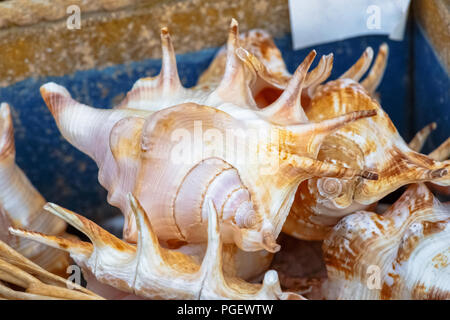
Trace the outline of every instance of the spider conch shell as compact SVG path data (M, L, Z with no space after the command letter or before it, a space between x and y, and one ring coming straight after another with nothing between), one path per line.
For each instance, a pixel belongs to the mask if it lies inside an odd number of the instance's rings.
M65 231L66 227L66 223L62 220L46 212L42 208L46 201L32 185L23 172L15 163L15 153L14 132L10 106L6 103L2 103L0 109L0 239L7 243L23 255L47 270L60 274L66 274L66 269L69 264L69 256L64 253L34 242L10 236L7 230L9 226L25 228L45 233L51 235L62 235Z
M144 298L155 299L304 299L295 293L285 293L281 291L277 273L271 269L265 274L263 284L250 284L238 278L228 276L223 273L222 248L222 243L219 231L218 215L212 200L208 201L208 246L202 263L198 264L188 255L161 247L146 213L135 198L129 193L130 206L135 217L138 231L137 245L132 245L115 237L89 220L70 211L53 204L46 204L46 209L63 219L90 238L92 243L75 241L59 237L52 237L29 231L9 228L13 234L35 240L68 251L76 263L86 270L90 271L98 281L118 289Z
M426 156L413 151L399 135L395 127L376 99L375 91L381 80L387 63L388 49L387 44L382 44L372 67L365 78L359 82L370 66L373 58L373 50L369 46L355 64L336 80L321 84L330 76L333 60L333 55L323 56L317 67L306 76L301 98L301 104L308 119L318 121L354 111L372 109L377 110L377 116L350 124L338 130L325 138L320 148L318 159L325 162L352 168L369 169L378 174L378 179L363 180L358 177L347 179L329 177L308 179L300 184L289 216L283 228L284 232L301 239L310 240L321 240L332 227L344 216L358 210L367 209L387 194L406 184L423 181L432 181L440 185L448 186L450 182L448 172L450 165L448 161L440 162L431 155ZM263 108L280 94L291 77L285 66L279 51L268 34L259 30L253 30L241 36L241 43L245 47L238 51L238 57L254 72L252 93L259 107ZM201 83L214 80L222 72L223 50L216 57L210 67L200 79ZM418 137L413 143L413 147L421 144L422 137Z
M308 121L299 102L305 77L315 55L312 51L299 67L279 98L263 110L258 109L249 89L246 66L235 54L238 43L238 24L234 19L230 27L226 66L223 78L216 86L191 89L184 88L179 80L173 48L167 28L162 29L162 68L159 76L139 80L119 106L111 110L102 110L89 107L73 100L67 90L53 83L49 83L41 87L41 93L63 136L76 147L93 158L99 167L99 181L108 191L108 202L121 209L125 216L124 237L129 242L137 241L137 230L125 195L131 191L139 200L148 214L156 234L165 246L172 248L188 243L205 243L207 239L207 213L205 199L210 197L219 211L221 234L225 243L233 243L245 251L267 250L273 253L280 248L275 241L289 212L298 183L313 176L351 178L355 176L374 177L363 168L356 170L314 160L321 143L326 136L350 122L376 114L373 110L358 111L316 123Z
M354 168L365 168L378 173L378 180L371 180L332 178L313 178L303 182L298 189L291 211L283 230L289 234L305 240L322 240L326 234L342 217L355 211L368 209L382 198L402 186L413 183L431 181L439 185L446 186L450 185L450 161L436 161L431 157L413 151L401 137L387 114L367 90L359 83L352 79L343 78L325 83L316 89L306 113L309 118L316 121L352 111L370 109L377 109L377 116L359 121L342 128L326 138L322 144L318 156L318 160Z
M333 229L323 242L323 249L328 275L328 281L323 290L329 299L450 299L450 203L440 203L427 188L424 184L412 184L407 190L383 215L363 211L352 214L342 219Z

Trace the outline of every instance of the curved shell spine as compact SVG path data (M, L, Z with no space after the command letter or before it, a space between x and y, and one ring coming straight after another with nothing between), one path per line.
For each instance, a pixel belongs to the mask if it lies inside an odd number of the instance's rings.
M2 102L0 110L0 231L0 239L6 242L16 250L42 267L53 272L64 274L69 263L69 259L68 255L34 242L10 236L7 230L9 226L25 228L36 231L43 232L50 235L61 235L65 232L66 224L64 221L49 214L42 209L46 201L32 185L23 172L15 163L15 155L14 132L10 108L8 104Z
M424 128L419 131L409 143L409 147L416 152L420 152L426 140L433 130L438 126L434 122L424 127ZM428 155L431 159L438 161L442 161L446 160L450 158L450 137L440 145ZM432 190L445 195L450 195L450 185L444 185L436 184L432 182L428 182L427 184Z
M95 109L76 102L64 88L52 83L42 86L41 93L64 137L75 146L92 157L99 167L99 181L108 191L108 201L121 209L125 216L124 236L127 241L136 241L137 231L126 197L127 192L135 194L147 212L158 237L168 248L175 244L206 241L207 220L205 199L210 196L219 212L221 233L225 243L234 243L246 251L268 250L275 253L279 248L275 241L289 211L296 188L301 181L314 176L375 178L364 169L344 168L315 160L319 147L326 136L347 124L361 118L376 115L372 110L358 111L320 122L309 122L302 109L299 98L315 53L311 52L295 73L278 99L261 111L254 101L249 85L253 78L249 77L248 68L236 55L239 44L237 22L233 20L230 27L226 64L223 79L213 88L185 89L180 83L176 69L175 56L168 32L165 28L161 33L163 52L162 70L158 76L139 80L118 108L110 110ZM183 208L197 208L188 216ZM230 170L226 176L216 177L225 170ZM228 140L234 143L229 150ZM207 165L214 158L214 164Z
M450 203L440 203L427 188L424 184L414 184L382 215L370 212L357 212L342 219L333 229L324 241L323 248L328 274L328 283L323 287L328 299L450 299L450 245Z
M10 229L13 234L35 240L70 252L72 257L82 268L90 271L98 281L109 285L115 288L144 298L155 299L302 299L301 296L291 293L283 293L280 288L277 273L272 270L266 273L262 285L247 283L238 278L225 275L222 270L222 243L219 231L218 215L211 200L208 204L208 245L203 262L199 265L188 255L161 247L145 212L135 198L130 194L129 199L138 230L138 238L136 246L120 240L90 221L72 212L53 204L47 204L46 209L62 218L88 236L92 243L80 242L57 237L51 237L29 231L14 229Z

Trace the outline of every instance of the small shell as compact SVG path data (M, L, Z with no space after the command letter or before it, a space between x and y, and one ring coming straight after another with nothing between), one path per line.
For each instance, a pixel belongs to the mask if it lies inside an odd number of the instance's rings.
M175 244L205 243L207 239L207 216L206 198L211 198L219 212L221 232L224 243L233 243L245 251L267 250L273 252L280 248L275 241L289 212L297 186L302 181L313 176L340 177L369 176L366 171L340 167L315 160L319 147L326 136L347 124L361 118L372 116L376 113L366 109L316 123L308 122L300 103L300 97L308 70L315 56L315 51L311 52L299 67L278 99L262 110L258 108L251 93L246 64L235 55L239 44L237 22L233 19L230 28L225 69L222 79L209 88L185 89L179 81L174 52L167 29L161 31L163 58L161 73L156 77L139 80L118 107L112 110L96 109L76 102L64 88L52 83L42 86L41 93L64 137L75 146L93 158L99 167L99 181L108 191L108 201L121 209L125 216L124 238L133 243L137 238L137 229L126 198L127 193L132 192L140 201L148 214L157 235L166 247L173 248Z
M20 168L15 164L15 155L14 132L10 109L8 104L2 102L0 110L0 239L6 242L16 250L42 267L57 274L66 275L66 269L69 264L69 259L68 255L34 242L10 236L7 230L9 226L24 228L52 235L60 235L64 234L66 227L66 223L62 220L51 215L44 211L42 207L47 202L32 185Z
M440 203L427 188L424 184L414 184L382 215L370 212L357 212L342 219L333 229L324 241L323 248L328 274L328 283L323 287L328 299L450 299L450 203Z
M265 273L263 285L247 283L238 278L223 273L222 248L222 242L219 232L218 215L211 200L208 204L208 246L202 263L198 264L188 255L161 247L145 212L135 198L129 194L130 206L135 216L138 233L137 246L131 245L115 237L92 222L72 212L52 204L46 206L47 210L64 219L70 224L88 236L92 243L73 241L67 239L47 236L37 233L15 229L10 229L13 234L35 240L55 247L70 252L71 256L83 269L92 273L96 280L119 290L141 297L151 299L304 299L300 296L292 293L283 293L280 288L277 273L272 270Z

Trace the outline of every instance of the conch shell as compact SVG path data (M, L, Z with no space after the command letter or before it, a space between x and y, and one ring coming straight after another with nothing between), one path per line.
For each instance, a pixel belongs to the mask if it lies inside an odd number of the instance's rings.
M307 118L314 121L324 120L354 111L377 109L377 116L361 120L343 127L325 138L320 148L317 158L323 162L356 169L367 169L375 173L372 178L364 180L357 176L350 179L331 177L319 177L306 180L300 184L290 214L283 227L283 231L297 238L308 240L322 240L330 229L344 216L358 210L368 209L384 196L407 184L424 181L432 181L440 185L448 186L450 182L450 161L441 162L411 150L399 134L389 117L383 110L377 100L376 88L380 83L387 64L388 48L387 44L382 44L372 67L365 78L361 80L371 65L374 54L372 48L368 47L355 64L336 80L323 83L330 75L333 62L333 54L323 56L316 68L306 76L301 96L301 104ZM253 30L242 35L240 42L242 47L237 50L238 57L248 66L247 71L252 79L251 92L259 108L264 108L278 98L292 78L283 61L280 52L269 35L261 30ZM209 82L217 82L217 77L223 74L224 48L217 55L208 69L200 78L199 85ZM422 137L418 137L412 144L420 146Z
M66 269L69 264L69 256L64 253L31 241L26 240L11 236L7 230L10 226L30 229L52 235L62 235L65 231L66 227L66 223L62 220L47 213L42 208L46 201L32 185L23 172L15 163L15 150L13 126L9 104L2 103L0 109L0 239L7 243L23 255L37 264L49 271L60 274L66 274Z
M247 65L236 56L239 44L237 22L233 20L230 27L226 64L223 78L216 86L187 89L182 86L178 76L174 52L168 31L165 27L161 30L162 49L162 68L159 76L139 80L119 106L111 110L94 109L73 100L67 90L53 83L49 83L41 87L41 93L63 136L76 147L94 159L99 167L99 181L108 191L108 202L121 209L125 216L124 239L134 243L137 238L137 231L126 196L130 191L138 198L147 213L157 236L165 247L173 248L192 243L205 243L207 239L207 216L206 198L210 198L219 212L221 235L225 243L233 243L245 251L267 250L274 253L279 247L275 241L289 212L297 187L301 181L313 177L352 178L356 176L374 178L373 174L363 168L353 169L315 160L321 144L327 135L358 119L375 115L374 110L361 110L319 122L309 122L301 107L300 99L307 72L315 56L314 51L303 61L278 99L264 109L259 109L251 93Z
M378 174L378 180L371 180L332 178L313 178L303 182L298 189L290 214L283 229L286 233L305 240L322 240L326 234L342 217L355 211L368 209L382 198L402 186L413 183L431 181L439 185L446 186L450 185L450 161L438 162L431 157L413 151L401 137L389 117L368 91L359 83L352 79L342 78L325 84L317 88L311 100L311 105L306 111L308 118L316 121L352 111L370 109L377 109L377 116L354 123L340 129L325 139L318 154L318 160L353 168L366 168Z
M129 193L130 206L135 218L138 231L137 245L132 245L115 237L91 221L70 211L53 204L47 204L46 209L57 216L63 219L90 238L92 243L71 240L60 237L53 237L34 232L10 228L13 234L35 240L69 252L76 263L84 269L90 271L97 280L115 288L143 298L156 299L304 299L295 293L285 293L281 291L277 273L271 269L265 274L263 284L250 284L236 277L228 276L223 272L222 249L222 243L219 231L219 224L218 215L212 200L208 200L208 239L207 249L203 261L200 265L188 255L161 247L148 216L135 198Z
M375 213L362 211L347 216L338 223L324 241L323 248L328 275L328 281L324 286L323 291L328 299L450 299L450 203L440 203L427 188L424 184L413 184L382 216Z

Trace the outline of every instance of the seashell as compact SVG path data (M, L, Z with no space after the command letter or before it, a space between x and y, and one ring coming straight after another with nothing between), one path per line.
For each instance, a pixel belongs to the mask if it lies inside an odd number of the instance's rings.
M7 230L9 226L25 228L45 233L51 235L62 235L65 231L66 227L66 223L62 220L47 213L42 208L46 201L32 185L23 172L15 163L15 150L13 124L9 105L2 102L0 110L0 239L7 243L24 256L46 269L52 272L60 274L66 274L66 269L69 264L69 256L64 253L30 241L11 236Z
M248 66L235 55L239 45L237 21L233 20L230 27L224 76L218 83L189 89L182 86L178 76L174 52L168 31L163 27L161 34L163 56L161 73L156 77L139 79L119 107L109 110L91 108L73 100L67 90L53 83L49 83L41 87L41 93L63 136L76 147L94 159L99 167L99 181L108 191L108 202L120 208L125 215L124 240L135 243L137 231L126 196L130 192L136 195L147 213L158 238L166 248L175 248L191 243L204 244L207 240L207 211L205 199L210 197L219 211L221 235L225 243L235 244L244 251L257 251L263 249L275 253L279 248L275 241L289 212L297 186L303 180L316 176L320 177L351 178L355 176L374 178L373 174L363 169L346 168L315 160L321 144L326 136L349 123L376 114L371 110L357 111L319 122L309 122L303 111L299 100L308 70L315 56L314 51L303 61L278 99L264 109L259 109L251 93Z
M450 203L440 203L427 188L424 184L412 184L405 192L382 216L372 212L360 211L345 217L336 225L325 239L323 245L324 256L329 279L322 289L328 299L450 299Z
M431 157L413 151L401 137L387 114L383 110L372 94L356 81L367 68L367 64L360 61L370 58L370 49L366 59L364 54L357 63L338 80L328 82L317 89L306 112L307 118L317 121L352 111L370 109L377 109L377 116L350 124L338 130L323 141L317 158L322 161L352 168L363 168L377 173L378 180L364 180L357 178L348 179L324 177L312 178L300 184L289 216L283 228L284 232L301 239L310 240L322 240L330 229L343 217L358 210L372 210L377 201L402 186L413 183L431 181L439 185L446 186L450 185L450 161L437 161ZM420 145L419 137L412 143ZM344 78L350 74L354 79ZM371 82L379 83L372 78ZM366 82L366 86L374 88Z
M271 269L265 274L263 284L250 284L240 279L223 273L222 244L219 228L219 217L212 200L208 200L208 243L206 253L202 263L198 264L188 255L161 247L148 216L135 198L129 193L130 206L135 216L138 233L137 245L132 245L115 237L91 221L70 211L53 204L47 204L46 209L57 216L63 219L90 238L92 243L76 241L59 237L53 237L34 232L10 228L13 234L35 240L69 252L76 263L86 270L90 271L98 281L125 292L149 299L304 299L295 293L285 293L281 291L277 273Z
M0 300L4 299L17 300L52 300L56 299L73 300L93 300L102 299L101 297L77 284L64 279L54 274L47 271L31 261L0 240Z

